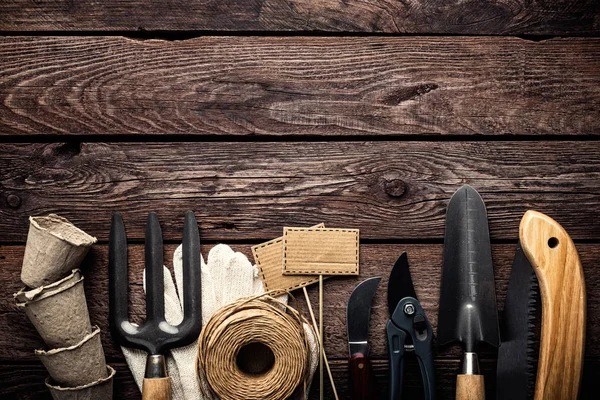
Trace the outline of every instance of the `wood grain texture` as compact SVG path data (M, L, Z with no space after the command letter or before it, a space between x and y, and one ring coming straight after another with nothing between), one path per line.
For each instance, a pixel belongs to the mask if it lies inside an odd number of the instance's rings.
M106 31L169 30L264 31L314 31L359 32L484 34L536 34L555 35L599 33L599 4L593 0L551 1L511 1L505 0L457 1L414 0L404 1L374 0L316 0L198 1L168 0L127 1L107 0L99 2L91 0L80 0L76 2L61 0L39 2L34 0L0 1L0 31Z
M370 400L376 395L375 380L373 370L371 363L368 357L361 353L351 354L348 364L351 388L351 400Z
M147 212L157 210L166 240L180 240L184 211L195 210L203 240L267 240L282 235L282 226L308 226L323 222L328 226L361 229L361 239L443 239L446 204L456 189L467 182L481 193L488 209L491 239L517 239L519 221L528 208L543 210L561 222L575 239L598 239L600 232L600 142L503 142L433 142L237 143L77 143L0 144L0 241L25 242L28 229L28 216L54 212L68 218L77 226L102 241L107 241L111 216L114 211L122 212L129 238L143 239Z
M0 37L0 135L161 135L364 135L511 135L600 134L600 38L569 38L535 42L514 38L466 37L206 37L175 42L155 40L139 41L116 37Z
M6 364L0 365L0 397L4 399L19 400L50 400L51 398L43 383L47 374L40 362L23 364ZM454 399L455 383L455 376L460 367L459 360L439 360L435 362L437 378L437 399ZM140 400L142 397L125 363L119 363L113 365L117 372L114 385L114 400ZM600 380L600 362L596 359L588 359L585 364L580 400L595 400ZM404 378L404 397L412 399L423 399L423 391L416 361L412 360L407 360ZM350 395L347 360L335 360L331 364L341 399L348 399ZM375 360L373 364L379 397L384 398L387 386L387 362L383 360ZM495 360L481 360L481 368L486 377L487 384L486 389L488 398L493 399L495 387ZM318 386L312 383L310 400L318 399ZM332 399L333 395L330 389L326 383L325 399Z
M520 224L520 240L523 250L537 275L540 288L542 304L542 318L540 348L535 393L535 400L546 400L575 399L578 395L581 378L585 348L586 308L586 294L583 270L575 245L563 227L547 215L534 211L527 211Z
M30 364L0 365L0 381L7 385L0 385L0 397L19 400L50 400L50 394L42 383L47 374L41 363L28 363ZM114 398L119 400L123 399L140 400L142 397L125 363L117 363L112 366L117 370L114 387ZM441 360L435 363L438 374L438 398L445 399L453 396L454 380L453 374L459 367L458 361L452 360ZM404 394L412 399L422 399L422 392L417 363L408 359L406 368ZM331 363L337 386L341 392L340 399L350 399L350 386L347 360L336 360ZM387 379L386 375L387 363L383 360L377 360L373 363L377 385L378 395L384 395L387 385ZM484 372L492 378L494 366L491 361L482 361ZM311 388L311 400L318 399L318 386L315 379ZM333 398L330 388L326 383L325 398L329 399ZM585 368L590 368L600 364L596 361Z
M142 392L144 400L171 400L171 388L170 377L164 378L144 379Z
M4 362L0 365L0 398L10 400L52 400L50 393L44 384L44 381L48 374L41 362L25 363L14 362L15 360ZM142 397L125 362L110 365L116 370L113 383L114 400L132 399L141 400Z
M437 328L437 316L442 260L442 245L403 245L361 245L361 277L335 277L324 281L325 300L324 305L325 348L329 359L348 359L346 328L346 306L349 296L359 281L374 276L382 276L380 288L373 301L370 330L371 359L387 359L387 349L385 341L385 325L389 317L386 300L387 277L399 254L403 251L407 251L415 288L420 301L435 332ZM19 360L23 362L37 360L32 350L43 347L43 343L24 313L15 306L12 296L21 286L18 279L24 246L0 246L0 286L3 294L0 298L0 326L6 327L0 338L0 360ZM102 329L102 341L109 364L124 360L120 350L111 339L108 328L108 258L106 245L95 245L86 259L82 268L85 278L84 282L92 322ZM145 315L144 295L142 289L143 245L131 245L129 250L130 270L130 292L129 301L130 319L135 322L142 322ZM515 244L493 245L493 255L498 303L502 311L515 249ZM600 247L596 244L580 244L578 248L586 277L586 289L591 299L600 296L600 274L594 273L600 255ZM600 357L600 302L589 302L588 307L586 357ZM449 347L436 352L436 359L460 358L463 352L457 347ZM308 288L309 296L316 312L318 289L316 284ZM176 245L165 246L165 264L171 266L171 257ZM302 293L298 292L296 298L299 308L308 317ZM495 351L484 348L480 353L481 360L495 357ZM251 257L249 245L238 245L233 248ZM212 245L203 245L202 252L206 255Z
M486 400L486 392L484 379L484 375L457 375L456 388L456 400Z

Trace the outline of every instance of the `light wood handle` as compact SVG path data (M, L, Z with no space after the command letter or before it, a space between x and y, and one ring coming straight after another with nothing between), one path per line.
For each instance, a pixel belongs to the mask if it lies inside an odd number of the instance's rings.
M575 245L565 230L553 219L539 212L529 211L524 215L520 225L520 240L522 247L538 278L542 302L542 320L540 350L534 400L577 399L581 379L585 340L586 318L586 295L583 271Z
M171 390L170 377L164 378L145 378L143 382L142 396L143 400L171 400Z
M456 400L485 400L485 392L484 375L458 375L456 385Z

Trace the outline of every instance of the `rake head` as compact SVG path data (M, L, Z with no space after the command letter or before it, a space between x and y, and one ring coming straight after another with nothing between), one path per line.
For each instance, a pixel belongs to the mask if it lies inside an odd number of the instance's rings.
M177 327L170 324L165 320L163 262L163 245L161 228L156 213L149 213L147 222L145 247L146 321L139 326L128 322L128 277L127 242L123 220L119 213L113 214L109 246L109 302L111 331L114 339L121 345L145 350L151 355L164 354L168 349L185 346L197 339L202 328L201 295L200 243L197 223L193 211L188 211L185 215L183 238L183 293L178 293L183 299L183 320Z

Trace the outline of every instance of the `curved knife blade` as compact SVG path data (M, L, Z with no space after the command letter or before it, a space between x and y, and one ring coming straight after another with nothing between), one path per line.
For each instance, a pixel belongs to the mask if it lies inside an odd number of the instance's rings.
M348 301L347 308L347 325L348 339L350 355L357 353L361 353L367 356L369 351L368 342L368 333L370 316L372 300L381 279L380 277L373 277L362 282L356 286Z
M439 345L443 345L455 341L463 343L466 352L474 353L478 342L485 342L497 347L499 343L499 331L495 288L486 207L478 192L466 184L452 196L447 209L443 259L443 270L441 286L438 327L437 333Z
M376 389L373 371L368 356L369 351L368 340L368 334L370 314L372 301L381 278L379 277L374 277L361 282L354 290L350 297L347 307L347 322L349 349L350 353L349 364L349 369L351 385L351 400L369 400L375 397Z

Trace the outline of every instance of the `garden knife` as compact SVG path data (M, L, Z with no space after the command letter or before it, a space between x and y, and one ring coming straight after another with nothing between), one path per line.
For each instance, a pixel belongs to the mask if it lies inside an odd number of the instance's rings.
M502 342L498 352L496 388L496 400L525 400L533 398L533 392L535 381L537 353L535 353L534 326L536 321L537 299L539 292L537 282L534 271L519 243L517 247L509 280L501 327L501 336Z
M582 373L585 340L586 318L586 295L583 271L575 245L566 231L553 219L541 213L529 210L525 214L520 223L520 240L523 250L535 272L539 283L542 303L542 318L539 357L535 390L535 400L577 399Z
M367 400L376 398L373 373L369 358L368 332L372 300L380 281L381 277L373 277L362 282L356 287L350 297L347 307L347 321L348 341L350 356L349 365L351 384L351 396L352 400Z
M462 372L457 378L456 393L457 400L466 399L485 399L484 377L479 372L477 353L478 346L482 341L496 347L499 345L499 330L493 269L486 208L482 199L476 190L466 184L456 192L450 200L447 211L443 258L443 268L441 286L437 336L439 345L445 345L456 341L460 342L464 349Z

